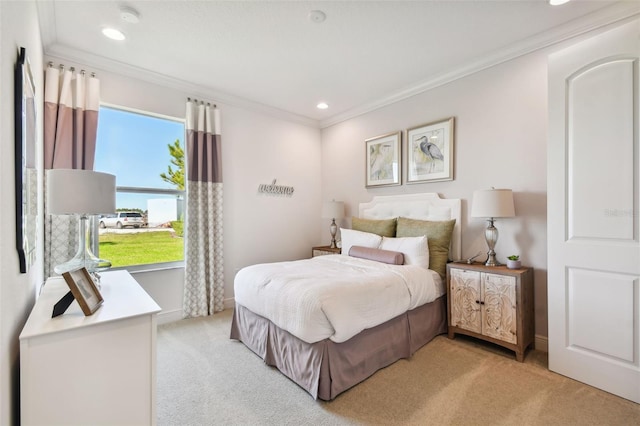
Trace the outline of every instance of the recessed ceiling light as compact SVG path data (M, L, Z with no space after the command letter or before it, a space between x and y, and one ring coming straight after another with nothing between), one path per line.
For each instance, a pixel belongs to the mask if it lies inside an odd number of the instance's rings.
M121 31L114 28L107 27L102 29L102 31L103 35L110 39L120 41L125 40L125 35Z
M320 23L324 22L326 18L326 14L320 10L314 10L310 11L308 16L309 20L315 23Z
M566 3L570 1L571 0L549 0L549 4L553 6L561 5Z
M317 108L319 109L323 109L323 110L328 108L329 106L328 104L324 102L321 102L317 104Z

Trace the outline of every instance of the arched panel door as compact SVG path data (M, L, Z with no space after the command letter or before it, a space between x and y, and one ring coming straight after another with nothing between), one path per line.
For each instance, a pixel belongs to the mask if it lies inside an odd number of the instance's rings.
M640 402L640 293L639 125L640 121L639 92L640 21L634 20L553 54L549 57L548 220L548 267L549 367L554 371L636 402Z

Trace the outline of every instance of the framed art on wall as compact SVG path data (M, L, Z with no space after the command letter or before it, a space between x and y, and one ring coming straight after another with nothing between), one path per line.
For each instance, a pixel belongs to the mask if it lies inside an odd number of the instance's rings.
M365 187L369 188L372 187L396 185L400 185L401 173L401 131L391 133L371 138L365 140L366 150L366 166Z
M407 183L418 183L453 180L454 132L454 117L407 129Z
M36 130L37 124L34 80L25 48L20 48L15 70L14 90L15 106L15 206L16 232L16 247L18 252L20 272L25 274L36 259L37 228L37 179L36 156Z

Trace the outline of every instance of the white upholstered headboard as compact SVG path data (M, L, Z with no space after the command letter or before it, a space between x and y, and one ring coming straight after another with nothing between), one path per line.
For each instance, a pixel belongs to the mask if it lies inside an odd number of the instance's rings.
M411 194L384 196L374 196L371 202L359 204L359 217L369 219L386 219L400 217L434 221L456 219L452 237L449 258L453 260L461 259L461 199L441 199L437 193L422 193L420 194Z

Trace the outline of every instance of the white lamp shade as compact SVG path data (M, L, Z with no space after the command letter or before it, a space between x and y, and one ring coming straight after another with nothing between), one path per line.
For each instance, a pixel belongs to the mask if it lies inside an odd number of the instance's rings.
M89 215L114 213L116 209L116 180L114 175L89 170L71 169L51 169L46 171L47 199L47 205L50 214L58 215L77 214L85 214Z
M344 203L340 201L332 201L323 203L322 216L323 218L340 219L344 217Z
M473 198L471 216L482 218L498 218L515 217L515 212L512 191L511 189L489 189L487 190L480 190L474 191Z

